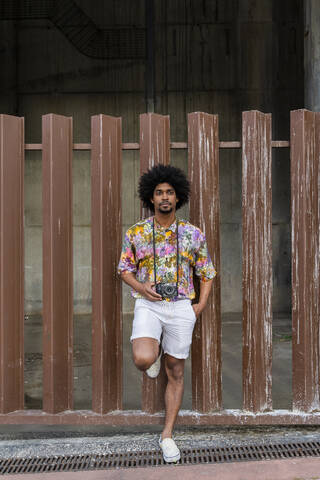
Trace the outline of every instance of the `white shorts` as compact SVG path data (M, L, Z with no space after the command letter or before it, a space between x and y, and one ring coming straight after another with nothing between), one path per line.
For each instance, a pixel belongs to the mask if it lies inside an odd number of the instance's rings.
M132 330L130 341L137 338L145 337L154 338L160 343L161 334L163 335L162 342L163 352L179 359L185 359L189 356L189 351L192 340L193 329L196 321L196 316L189 299L174 301L175 302L160 301L152 302L145 299L137 299L135 304L134 315Z

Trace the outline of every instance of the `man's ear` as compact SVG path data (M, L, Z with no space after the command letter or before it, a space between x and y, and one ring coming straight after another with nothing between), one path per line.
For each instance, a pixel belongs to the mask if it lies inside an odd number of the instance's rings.
M154 202L152 198L150 199L151 203L155 203Z

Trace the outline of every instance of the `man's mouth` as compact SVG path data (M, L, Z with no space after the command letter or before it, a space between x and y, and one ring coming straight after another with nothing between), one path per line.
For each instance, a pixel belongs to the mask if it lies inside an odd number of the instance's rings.
M159 206L166 206L170 205L169 202L163 202L159 204L161 205Z

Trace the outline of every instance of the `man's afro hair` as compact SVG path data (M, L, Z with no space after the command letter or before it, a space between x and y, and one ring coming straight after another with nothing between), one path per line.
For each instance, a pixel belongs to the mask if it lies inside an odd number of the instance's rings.
M162 183L168 183L174 188L176 195L179 200L176 205L176 209L178 209L188 202L190 191L190 183L183 171L175 166L158 164L150 169L141 176L138 189L139 196L143 203L143 206L148 208L152 211L154 211L154 207L150 199L153 197L154 191L157 186Z

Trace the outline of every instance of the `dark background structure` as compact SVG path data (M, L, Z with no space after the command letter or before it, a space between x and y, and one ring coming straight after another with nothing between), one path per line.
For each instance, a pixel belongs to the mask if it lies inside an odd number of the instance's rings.
M41 142L41 115L51 112L73 117L75 142L90 142L90 115L101 113L123 117L123 142L137 142L139 138L139 114L148 111L170 115L171 141L187 141L187 112L198 111L220 114L220 140L240 140L242 110L256 109L273 114L273 140L289 140L289 111L304 106L304 41L304 9L316 2L296 0L274 1L242 0L164 1L144 0L132 2L127 0L107 1L13 1L3 0L0 7L1 112L25 117L26 142ZM222 241L222 310L229 312L241 311L241 166L239 150L221 151L220 166ZM287 149L282 149L273 156L273 233L274 311L290 311L290 257L289 154ZM74 238L75 308L78 313L88 313L91 309L89 152L75 152L73 166L74 200ZM28 152L26 158L26 312L33 313L42 310L41 247L41 161L39 152ZM123 230L139 219L140 207L135 191L139 174L138 152L123 152ZM171 162L187 169L186 151L171 151ZM131 311L132 303L125 289L124 311ZM181 215L188 216L187 208Z

